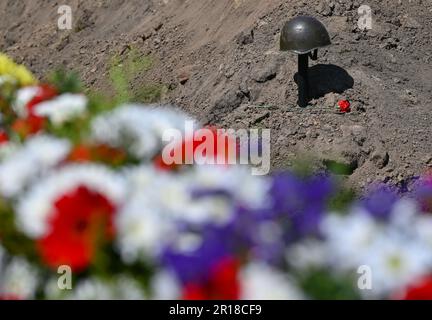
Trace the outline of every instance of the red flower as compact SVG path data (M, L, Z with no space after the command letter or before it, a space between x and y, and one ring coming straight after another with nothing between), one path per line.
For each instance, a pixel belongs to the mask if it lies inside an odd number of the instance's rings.
M49 100L55 97L58 93L56 88L50 85L44 84L39 86L36 95L27 103L26 108L28 114L25 119L18 119L12 124L12 129L22 137L25 138L30 135L36 134L44 128L46 122L45 118L38 116L34 114L34 107L41 102Z
M90 162L92 159L92 153L91 148L85 145L76 145L71 151L68 157L68 160L74 162Z
M33 115L34 107L38 104L44 101L50 100L58 95L58 92L56 88L50 85L46 84L41 84L43 85L38 86L38 91L36 95L27 103L26 108L29 115Z
M27 118L23 119L18 119L14 122L12 126L12 130L21 136L21 137L26 138L27 136L35 134L42 130L45 125L46 120L44 118L32 115L29 115Z
M123 163L126 159L127 155L122 150L118 149L105 145L91 145L81 144L74 147L70 153L68 157L68 161L75 162L92 162L90 161L100 162L113 165L118 165Z
M426 277L422 279L418 282L408 287L400 298L400 299L405 300L432 300L432 275Z
M115 232L113 222L113 217L115 210L114 205L102 195L92 191L85 187L81 186L60 198L55 202L54 211L49 222L50 226L50 232L38 241L38 249L43 260L49 267L56 268L61 265L67 265L71 267L73 271L81 271L88 267L93 261L97 250L103 244L113 239Z
M239 266L238 261L232 258L227 258L218 263L212 271L209 279L206 283L202 284L191 283L186 285L183 290L182 298L185 300L235 300L239 299L240 290L237 278Z
M206 152L202 155L208 159L212 159L214 163L218 163L222 162L217 158L224 155L223 163L228 164L230 150L238 151L238 146L236 140L232 137L220 132L214 127L204 128L211 131L213 142L213 149L205 149ZM203 138L203 131L197 130L193 137L183 141L178 147L171 150L171 156L177 153L182 155L181 163L184 164L194 162L194 157L195 153L200 146L206 142L205 135ZM166 164L161 154L154 159L155 166L163 170L174 170L178 168L179 164Z
M2 130L0 130L0 145L3 144L7 143L9 140L9 138L6 132Z
M350 102L346 100L340 100L338 104L340 108L340 112L345 113L346 113L351 111L350 106Z

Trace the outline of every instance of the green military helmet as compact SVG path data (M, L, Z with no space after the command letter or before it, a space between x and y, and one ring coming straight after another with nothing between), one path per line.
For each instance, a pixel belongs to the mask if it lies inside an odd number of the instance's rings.
M298 54L305 54L320 48L331 44L329 35L324 25L319 21L313 17L307 16L298 16L287 22L284 26L281 32L280 43L280 49L283 51L293 51Z

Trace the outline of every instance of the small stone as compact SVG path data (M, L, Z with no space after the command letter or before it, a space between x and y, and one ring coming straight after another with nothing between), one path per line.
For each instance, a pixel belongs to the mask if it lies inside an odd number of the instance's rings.
M245 78L244 81L243 79L239 85L239 89L241 93L242 92L246 97L250 97L250 92L247 81Z
M182 68L177 71L177 78L180 84L184 85L190 78L193 67L194 66L189 65Z
M336 106L337 102L337 98L335 93L331 92L331 93L326 94L324 98L324 107L328 108L332 108Z
M253 73L253 78L256 82L261 83L263 83L273 79L276 77L278 71L278 67L277 63L273 62L270 62L261 67L257 68Z
M405 21L404 22L403 26L410 29L416 29L421 28L421 24L415 19L411 17L406 17Z
M267 109L266 111L259 113L253 116L252 120L249 122L252 124L256 124L262 121L270 116L270 113Z
M234 68L229 68L227 69L226 69L225 73L225 77L229 79L230 78L235 74L235 72Z
M389 155L381 146L377 148L376 149L372 154L371 157L371 161L380 169L384 168L388 163L389 161Z
M248 31L244 31L239 34L236 38L236 40L237 44L242 45L246 45L250 44L254 42L254 31L252 30Z
M332 9L329 4L325 1L321 1L316 8L316 11L320 14L324 16L331 16L332 14Z

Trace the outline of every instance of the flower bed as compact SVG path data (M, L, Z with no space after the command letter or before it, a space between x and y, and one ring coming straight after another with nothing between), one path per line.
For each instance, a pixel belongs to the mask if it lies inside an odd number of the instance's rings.
M181 130L189 117L172 107L127 104L118 106L84 95L70 77L61 74L53 83L39 84L25 68L0 55L0 105L2 125L0 133L0 297L8 299L307 299L432 298L432 176L426 175L413 182L409 191L382 185L374 185L364 195L355 197L329 173L302 174L294 172L276 173L270 176L252 176L249 169L239 165L206 165L166 166L161 161L163 130L174 128ZM59 287L59 273L65 265L73 272L72 290Z

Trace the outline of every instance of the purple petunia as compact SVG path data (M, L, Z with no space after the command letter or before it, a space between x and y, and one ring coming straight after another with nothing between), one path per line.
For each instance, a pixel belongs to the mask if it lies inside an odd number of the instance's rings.
M290 173L284 173L274 176L273 185L271 189L271 194L273 201L273 205L272 210L273 214L283 218L287 218L292 225L291 232L296 235L301 236L317 232L319 224L327 206L328 201L334 191L334 181L328 176L319 174L314 176L303 177Z
M363 207L374 217L381 220L387 220L390 216L392 211L395 204L400 198L396 191L394 187L382 184L372 186L364 198L360 201L360 205Z

